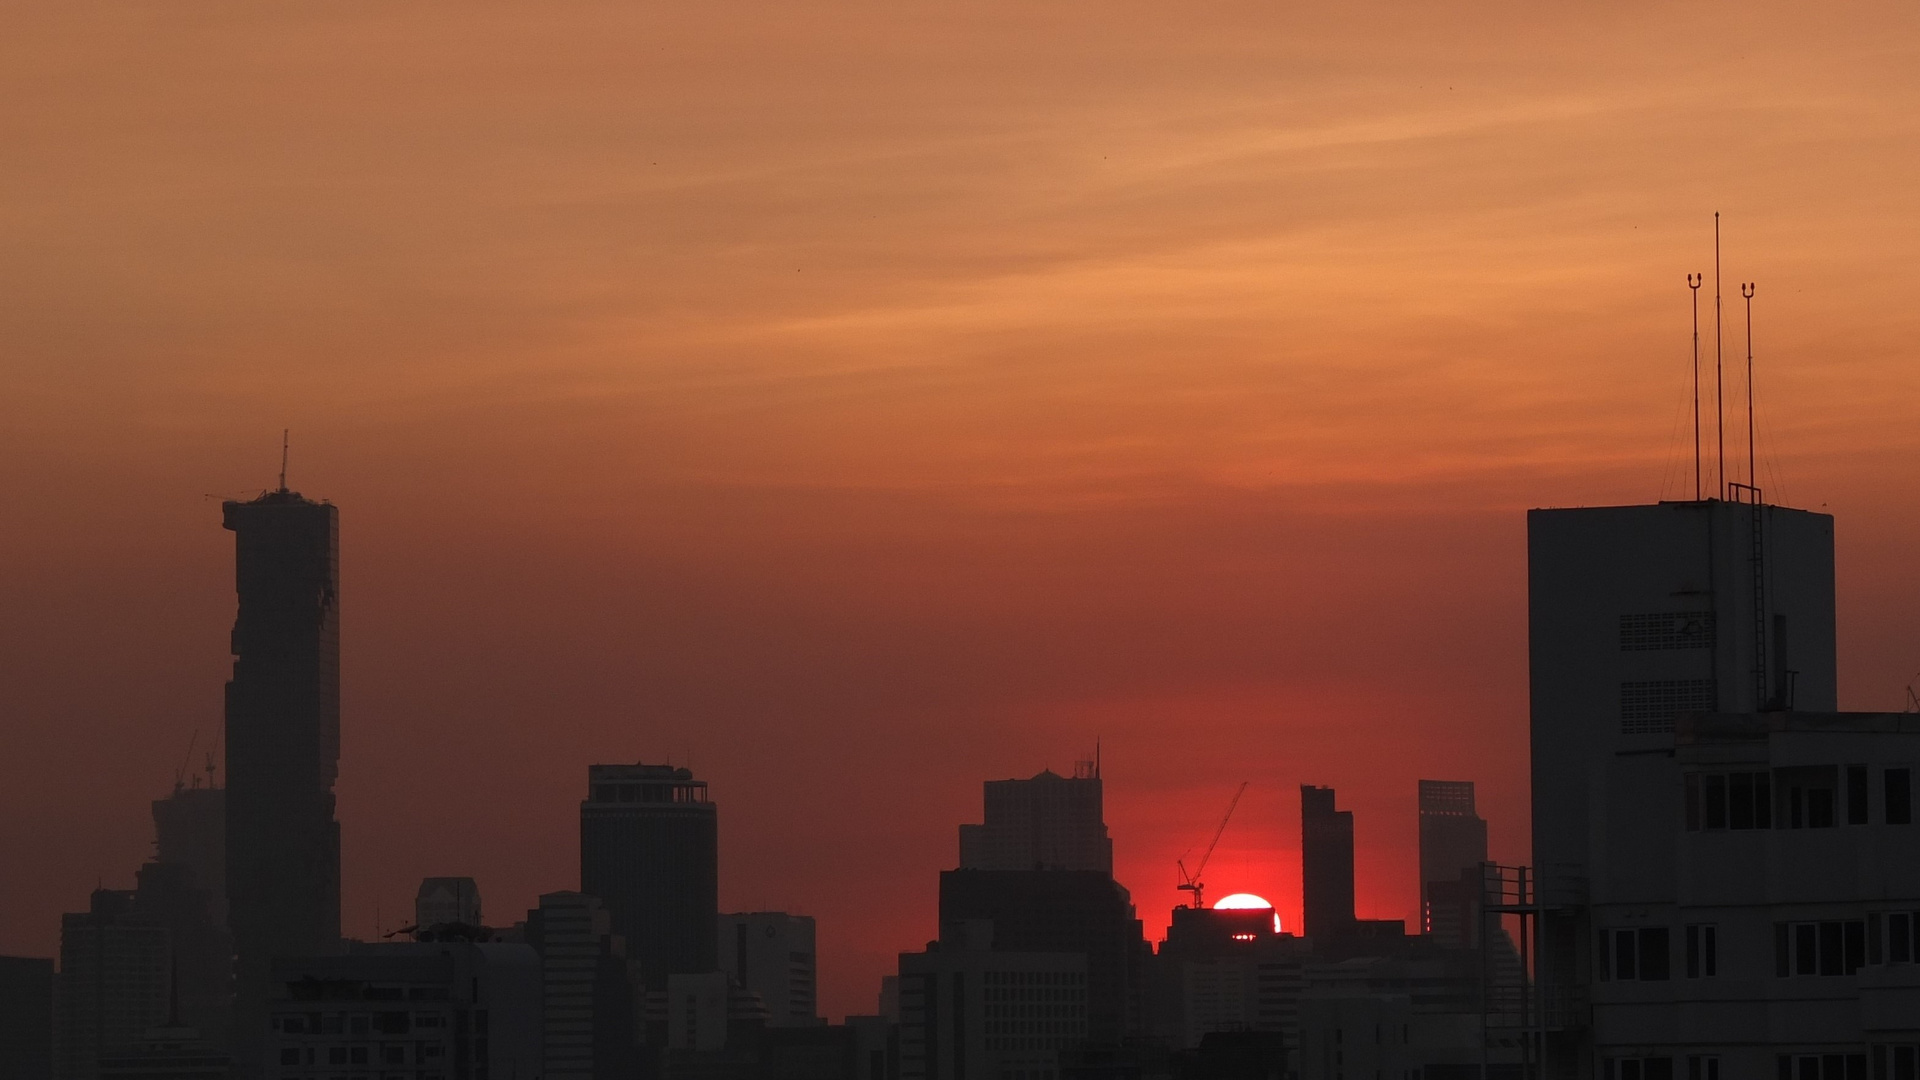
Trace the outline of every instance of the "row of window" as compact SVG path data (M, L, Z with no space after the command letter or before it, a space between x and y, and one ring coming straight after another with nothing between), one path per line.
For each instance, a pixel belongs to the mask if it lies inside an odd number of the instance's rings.
M1834 1054L1786 1054L1777 1056L1777 1080L1868 1080L1869 1055L1858 1053ZM1676 1080L1676 1059L1671 1057L1607 1058L1603 1070L1604 1080ZM1876 1047L1873 1054L1873 1080L1916 1080L1914 1047ZM1684 1059L1686 1080L1720 1080L1719 1057L1710 1055L1690 1055Z
M1634 1058L1609 1058L1604 1061L1602 1073L1604 1080L1675 1080L1675 1059L1671 1057L1638 1057ZM1685 1080L1720 1080L1720 1058L1712 1055L1690 1055L1685 1058Z
M1031 987L1013 988L994 987L983 990L984 1000L991 1002L1014 1001L1086 1001L1087 990L1077 987Z
M377 1046L285 1047L281 1048L279 1058L281 1066L318 1065L406 1065L409 1059L407 1044L385 1044ZM445 1047L438 1043L421 1043L415 1045L415 1052L412 1056L414 1063L428 1063L445 1056Z
M1684 779L1685 826L1688 831L1825 828L1870 824L1870 770L1867 765L1788 767L1770 771L1687 773ZM1900 767L1881 769L1882 823L1890 825L1913 824L1912 769Z
M1865 965L1920 962L1920 913L1906 911L1871 914L1862 919L1785 922L1774 923L1774 967L1776 977L1855 975ZM1666 981L1673 977L1670 929L1662 926L1605 929L1600 932L1598 968L1603 979L1630 981ZM1685 979L1710 978L1718 976L1718 930L1712 923L1684 926L1682 968Z
M291 1034L406 1034L415 1029L444 1028L447 1024L446 1015L438 1013L414 1013L387 1011L369 1014L313 1013L280 1014L271 1019L272 1029ZM477 1022L484 1028L484 1009L475 1012Z

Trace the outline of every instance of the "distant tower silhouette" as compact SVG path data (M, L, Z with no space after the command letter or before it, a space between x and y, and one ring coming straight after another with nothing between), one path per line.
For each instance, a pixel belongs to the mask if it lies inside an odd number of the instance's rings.
M648 990L665 990L668 976L718 971L717 809L707 796L707 785L686 769L662 765L591 765L588 796L581 804L581 892L600 898L611 917L611 930L625 939L628 954Z
M340 937L340 842L334 795L339 749L338 516L333 505L308 500L284 486L248 502L224 502L224 526L235 533L238 612L230 642L235 664L226 697L226 879L229 919L234 941L236 988L234 1043L237 1072L243 1079L262 1072L271 960L277 956L310 956L334 949Z
M1472 944L1480 866L1488 856L1487 822L1476 813L1474 784L1469 781L1419 780L1418 785L1420 883L1422 903L1422 931L1450 947L1465 947Z
M1337 811L1334 788L1303 785L1301 789L1302 809L1302 874L1304 931L1314 938L1331 938L1351 931L1355 923L1354 860L1354 821L1352 811Z
M983 784L983 823L959 825L960 868L990 870L1084 870L1112 873L1112 843L1103 819L1103 786L1095 761L1077 762L1073 777L1062 777L1047 769L1030 779L989 780Z

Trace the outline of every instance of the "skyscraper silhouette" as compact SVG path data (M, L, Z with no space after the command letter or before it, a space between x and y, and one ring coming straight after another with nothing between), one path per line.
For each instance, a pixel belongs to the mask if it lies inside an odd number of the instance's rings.
M1441 945L1465 948L1477 939L1473 932L1480 865L1488 855L1487 824L1475 811L1475 788L1471 781L1418 781L1420 883L1422 932L1435 937Z
M590 766L588 796L581 804L581 892L600 898L611 916L612 930L626 940L628 957L637 966L647 990L665 990L668 975L718 971L717 809L708 799L707 785L685 768L636 764Z
M1353 813L1336 809L1334 789L1302 785L1302 872L1304 933L1317 939L1329 939L1352 931L1355 921Z
M340 842L334 795L339 749L338 521L335 506L308 500L284 487L253 500L223 504L224 526L235 533L238 611L230 642L235 664L226 695L226 878L229 919L234 941L236 986L234 1042L236 1068L243 1078L261 1072L271 960L276 956L309 956L336 948L340 934Z
M983 823L959 825L961 869L998 870L1076 870L1112 873L1112 843L1103 819L1103 789L1096 762L1078 762L1073 777L1064 777L1047 770L1029 779L988 780L983 786Z

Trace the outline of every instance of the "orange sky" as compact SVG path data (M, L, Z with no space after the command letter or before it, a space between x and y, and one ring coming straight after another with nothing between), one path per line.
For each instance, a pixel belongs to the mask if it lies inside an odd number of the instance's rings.
M146 848L145 800L165 792L192 733L218 728L232 553L214 499L268 485L281 427L294 429L293 486L342 506L346 713L341 789L349 931L395 925L423 874L474 874L496 921L575 881L574 809L588 761L690 757L722 805L723 902L817 915L827 1009L865 1012L891 953L932 937L934 886L985 779L1064 767L1101 737L1121 876L1156 932L1176 898L1172 860L1205 840L1237 781L1254 783L1214 862L1213 891L1264 891L1296 915L1297 783L1332 783L1359 816L1362 914L1411 914L1414 780L1476 779L1500 858L1525 859L1524 508L1686 494L1687 271L1711 270L1711 211L1726 213L1727 283L1757 279L1763 472L1769 496L1839 515L1842 705L1897 708L1920 660L1915 252L1920 242L1920 16L1908 5L1347 5L1075 3L186 3L13 4L0 53L0 720L0 950L43 954L96 881L125 886Z

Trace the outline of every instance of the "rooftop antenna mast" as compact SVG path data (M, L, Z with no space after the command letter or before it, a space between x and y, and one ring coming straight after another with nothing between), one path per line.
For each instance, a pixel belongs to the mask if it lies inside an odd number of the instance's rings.
M1691 272L1686 278L1692 296L1693 350L1692 370L1693 388L1692 408L1693 412L1693 439L1695 486L1695 502L1700 501L1703 495L1702 476L1700 414L1700 349L1698 304L1699 290L1703 283L1703 275Z
M1723 354L1722 343L1722 302L1721 269L1720 214L1717 210L1714 215L1715 270L1716 285L1715 300L1716 370L1716 433L1718 446L1717 461L1717 483L1720 498L1726 498L1724 450Z
M283 429L283 447L282 460L279 481L279 492L284 493L288 492L287 481L287 473L289 442L289 429Z
M1748 485L1757 489L1755 443L1755 413L1753 379L1752 320L1752 300L1755 294L1755 282L1746 282L1741 284L1741 292L1745 302L1746 334L1747 355L1746 362L1747 421L1749 450L1749 468Z

